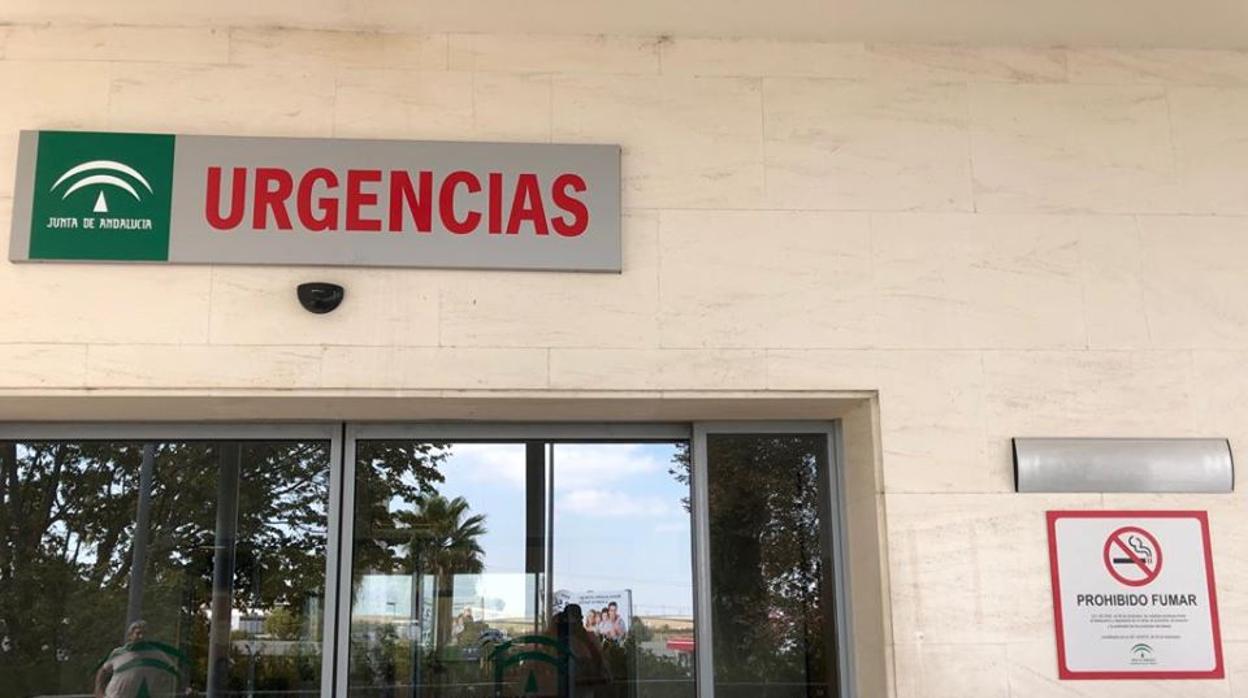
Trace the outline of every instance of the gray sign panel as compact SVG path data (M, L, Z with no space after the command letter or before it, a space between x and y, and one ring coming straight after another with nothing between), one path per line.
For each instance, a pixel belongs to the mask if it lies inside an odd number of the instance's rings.
M619 271L621 266L619 146L218 137L44 131L22 133L11 255L13 261L80 261L369 266Z

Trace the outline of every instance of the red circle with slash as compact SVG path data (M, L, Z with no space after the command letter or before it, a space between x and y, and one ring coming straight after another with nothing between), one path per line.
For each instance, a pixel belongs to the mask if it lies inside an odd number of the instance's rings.
M1161 571L1162 563L1162 551L1157 539L1149 532L1133 525L1116 529L1106 540L1103 551L1104 564L1112 577L1123 584L1133 587L1145 586L1155 580ZM1132 547L1129 538L1133 535L1138 535L1145 539L1153 552L1152 559L1144 552Z

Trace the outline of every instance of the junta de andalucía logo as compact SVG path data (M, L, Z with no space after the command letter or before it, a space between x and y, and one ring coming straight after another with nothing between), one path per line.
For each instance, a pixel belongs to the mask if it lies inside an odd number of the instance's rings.
M81 190L94 191L96 195L91 211L96 214L106 214L110 212L106 190L110 188L130 195L137 202L142 202L146 196L153 193L152 185L138 170L122 162L111 160L93 160L77 164L64 171L50 187L52 193L59 191L63 201ZM151 218L85 217L80 219L84 227L148 230L152 228ZM78 217L54 216L48 222L49 228L68 227L77 227Z

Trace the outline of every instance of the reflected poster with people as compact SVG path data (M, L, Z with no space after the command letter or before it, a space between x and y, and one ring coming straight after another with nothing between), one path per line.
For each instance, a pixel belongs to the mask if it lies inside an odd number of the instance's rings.
M581 608L584 629L601 639L618 643L623 642L629 632L632 615L632 590L612 591L590 591L580 592L560 590L554 593L554 607L557 613L569 605L575 604Z

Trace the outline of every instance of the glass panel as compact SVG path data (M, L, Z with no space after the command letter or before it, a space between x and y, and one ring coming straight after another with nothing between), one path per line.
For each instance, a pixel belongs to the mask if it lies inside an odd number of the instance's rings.
M716 698L830 698L838 695L837 657L831 544L828 442L823 435L713 434L707 435L707 468L714 676Z
M355 508L349 690L351 696L426 696L430 698L495 695L490 653L505 642L541 631L541 572L526 570L526 444L457 444L402 441L362 441L357 444L355 471Z
M621 698L692 698L695 694L693 597L687 443L601 444L557 444L553 445L554 501L553 549L555 609L564 608L581 617L571 628L572 650L577 657L576 696L617 696Z
M102 695L111 698L182 695L319 694L329 472L329 442L182 442L176 443L54 442L0 443L0 670L6 696Z
M504 696L575 696L583 698L694 698L692 584L687 444L444 443L404 441L363 441L357 447L349 693L354 696L461 698ZM553 569L554 585L544 584Z

